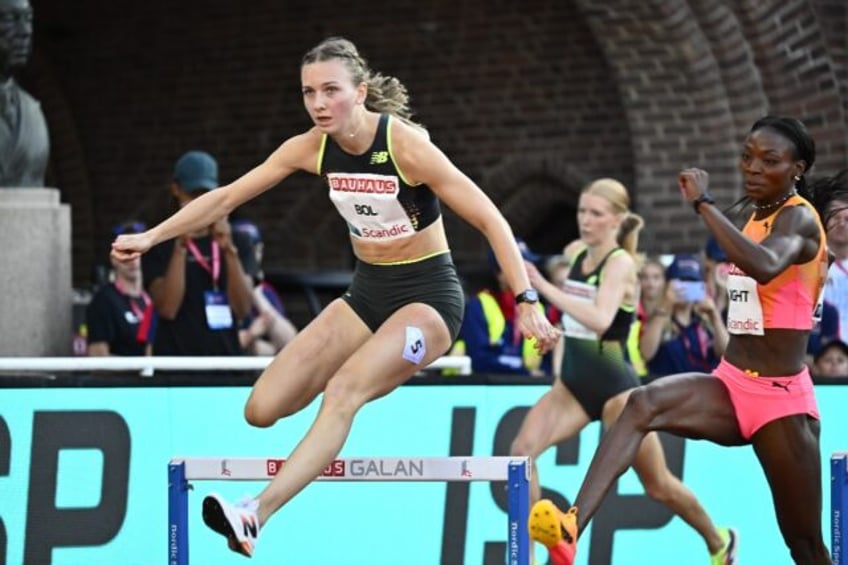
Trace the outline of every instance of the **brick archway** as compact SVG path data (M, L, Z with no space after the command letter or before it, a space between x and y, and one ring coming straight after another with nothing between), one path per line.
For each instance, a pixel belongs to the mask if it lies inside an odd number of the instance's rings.
M329 33L353 38L375 70L398 77L409 88L417 118L430 127L436 145L500 204L518 230L531 239L546 213L566 208L574 190L590 178L612 175L630 187L637 212L645 216L644 247L658 253L698 248L706 232L681 201L673 180L682 165L708 167L719 204L731 203L739 194L739 179L733 163L741 141L753 120L767 112L795 115L807 121L820 149L816 172L830 173L848 164L848 56L845 49L848 8L843 0L583 0L448 4L397 0L388 11L381 3L367 13L321 0L310 3L299 22L287 17L286 3L258 0L248 10L237 4L216 6L153 0L130 10L44 1L36 12L36 48L44 54L77 131L76 148L63 159L63 167L79 176L74 215L75 278L86 279L86 254L108 237L108 227L132 211L168 179L173 159L188 147L203 147L217 155L225 182L255 166L285 139L310 127L298 91L298 62L304 51ZM333 268L346 265L350 256L343 225L313 182L294 179L244 208L267 234L267 268ZM480 261L481 238L477 232L446 212L450 242L458 263ZM572 177L548 161L572 164ZM144 49L126 37L145 36ZM87 214L91 219L87 227L75 223ZM250 34L232 34L233 28L250 30Z
M592 179L591 174L567 162L559 155L543 155L530 158L523 157L506 159L488 171L484 183L491 197L504 215L516 234L526 240L534 251L547 254L559 252L567 242L576 237L576 226L575 213L580 191Z
M740 143L753 121L768 113L802 117L819 143L819 170L830 174L848 163L846 109L845 53L826 40L838 33L832 17L841 14L843 35L846 8L828 0L745 0L741 2L674 0L621 0L598 6L590 0L576 0L612 70L629 124L635 167L634 189L639 211L646 220L644 247L660 253L700 247L706 232L681 203L673 180L681 167L700 166L710 170L713 193L722 204L729 204L740 196L740 179L735 164Z

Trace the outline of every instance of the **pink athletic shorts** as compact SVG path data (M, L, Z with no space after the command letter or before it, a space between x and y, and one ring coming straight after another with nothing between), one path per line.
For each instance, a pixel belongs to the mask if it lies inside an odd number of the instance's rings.
M723 358L712 374L724 383L728 390L742 435L746 440L751 438L760 428L770 422L786 416L806 413L816 419L820 419L811 378L807 367L795 375L776 377L763 377L750 374L736 367Z

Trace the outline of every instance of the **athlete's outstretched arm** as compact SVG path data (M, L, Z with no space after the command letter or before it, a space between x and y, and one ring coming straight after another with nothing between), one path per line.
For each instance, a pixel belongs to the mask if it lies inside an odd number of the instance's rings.
M276 185L297 169L315 170L316 165L310 162L310 156L317 155L318 139L315 129L311 131L291 138L285 142L263 162L230 184L208 192L194 199L167 219L143 233L123 235L118 237L112 246L112 255L119 260L131 260L158 243L208 226L229 213L238 206Z

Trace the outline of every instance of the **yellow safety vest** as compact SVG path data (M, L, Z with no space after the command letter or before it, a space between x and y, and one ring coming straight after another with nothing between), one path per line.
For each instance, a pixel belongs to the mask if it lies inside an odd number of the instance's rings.
M629 359L638 377L642 378L648 375L647 365L642 356L640 350L640 337L642 326L642 322L636 315L631 325L626 344Z
M480 301L484 316L488 325L489 343L494 346L500 342L506 328L506 320L496 298L488 291L483 290L476 295ZM531 371L538 369L542 362L542 357L535 348L535 338L522 338L522 359L525 368ZM457 340L449 353L455 355L464 355L466 351L464 340ZM446 369L442 374L449 375L456 374L452 369ZM539 311L544 314L544 309L541 304L536 304Z

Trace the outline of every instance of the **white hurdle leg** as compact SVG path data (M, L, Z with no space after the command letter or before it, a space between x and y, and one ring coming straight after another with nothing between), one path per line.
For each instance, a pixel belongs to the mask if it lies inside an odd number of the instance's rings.
M529 565L529 536L527 525L530 501L529 474L529 457L439 457L433 458L407 457L402 458L348 458L334 460L317 479L322 481L411 482L419 481L438 482L506 481L508 488L508 513L507 552L510 565ZM168 482L169 488L168 565L189 565L188 494L192 480L270 480L284 464L284 460L272 458L175 458L168 464Z

